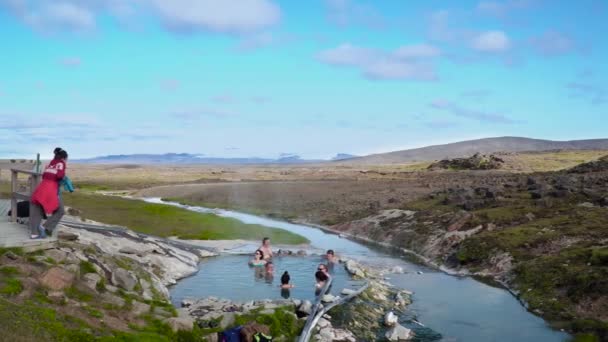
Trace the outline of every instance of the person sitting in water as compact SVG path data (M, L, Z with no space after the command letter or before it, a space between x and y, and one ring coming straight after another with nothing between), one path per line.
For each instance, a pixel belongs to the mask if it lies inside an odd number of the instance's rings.
M280 288L283 289L290 289L296 287L292 284L290 284L290 276L288 272L289 271L285 271L281 277L281 283Z
M255 251L254 258L248 263L252 266L262 266L266 265L266 261L264 259L264 253L260 250L259 249Z
M266 237L264 237L262 241L262 244L259 249L260 250L262 251L264 256L264 260L272 259L273 255L270 244L270 238Z
M328 262L328 263L333 264L338 262L337 256L336 258L334 251L331 249L329 249L326 253L326 258Z
M266 282L267 283L271 284L273 282L274 276L274 264L271 262L273 261L267 261L265 267L264 278Z
M315 273L316 283L315 288L318 290L322 289L324 287L326 282L328 281L329 277L325 272L319 270Z
M328 277L330 276L328 268L325 264L322 263L318 265L318 267L317 271L323 272Z
M273 275L274 273L274 263L273 265L272 261L267 261L265 265L265 273L268 275Z

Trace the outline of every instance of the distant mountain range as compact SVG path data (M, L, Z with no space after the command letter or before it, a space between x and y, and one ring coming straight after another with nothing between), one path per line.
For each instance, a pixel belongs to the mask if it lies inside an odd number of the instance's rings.
M579 140L567 141L555 141L516 137L498 137L496 138L489 138L466 141L391 152L387 153L374 154L362 157L348 159L347 162L355 164L383 164L402 163L420 161L429 161L461 157L467 157L477 153L486 154L500 152L531 152L557 150L608 150L608 139Z
M476 153L486 154L500 152L534 152L556 150L608 150L608 139L579 140L567 141L555 141L515 137L498 137L473 140L377 154L359 157L349 154L339 153L329 160L312 159L302 159L298 154L281 154L277 159L251 157L233 158L207 157L203 155L183 153L150 154L114 155L103 156L88 159L72 160L73 162L107 164L205 164L228 165L251 164L299 164L328 162L339 163L366 164L381 164L404 163L422 161L429 161L470 156Z
M274 159L270 158L247 157L239 158L206 157L202 155L183 153L167 153L165 154L142 154L120 155L113 155L103 156L87 159L76 159L70 161L80 163L111 164L207 164L228 165L251 164L298 164L324 162L328 160L312 159L302 159L299 155L293 154L281 154L279 158ZM351 158L356 156L348 154L340 153L331 159L334 160L341 160Z

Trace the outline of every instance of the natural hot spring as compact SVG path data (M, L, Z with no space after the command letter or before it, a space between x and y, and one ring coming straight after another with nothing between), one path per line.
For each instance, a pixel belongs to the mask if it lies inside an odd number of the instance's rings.
M178 306L184 298L199 298L203 296L212 296L240 301L245 301L261 299L272 299L289 298L313 300L315 298L314 289L315 280L314 275L318 265L323 260L319 257L282 256L273 258L275 269L274 277L264 276L263 267L251 267L246 264L252 257L248 255L229 255L204 259L200 264L198 274L182 280L171 289L172 302ZM344 287L355 288L362 282L352 280L340 263L329 270L333 277L332 294L337 295ZM292 284L296 286L287 293L281 291L279 287L281 276L285 270L289 272Z

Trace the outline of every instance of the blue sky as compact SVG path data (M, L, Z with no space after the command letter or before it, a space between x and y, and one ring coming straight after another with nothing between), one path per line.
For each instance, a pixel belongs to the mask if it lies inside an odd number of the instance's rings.
M296 153L307 158L327 158L339 152L366 154L475 138L506 135L563 140L607 137L608 79L607 1L596 0L414 1L315 0L305 1L245 0L0 0L0 38L3 47L0 56L0 157L29 156L39 151L47 157L55 146L63 146L74 159L110 154L185 152L216 156L250 156L275 157L283 153Z

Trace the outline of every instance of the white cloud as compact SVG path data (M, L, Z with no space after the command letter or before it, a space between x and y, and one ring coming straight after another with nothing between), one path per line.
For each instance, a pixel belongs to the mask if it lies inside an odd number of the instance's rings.
M386 18L373 7L369 5L363 5L353 0L327 0L325 1L327 8L329 21L340 27L344 27L350 25L361 25L373 29L378 29L386 27Z
M505 0L500 2L496 1L480 1L476 8L477 12L484 14L502 18L508 16L512 12L516 10L520 10L527 9L535 5L540 1L536 0Z
M472 48L479 51L486 52L503 52L509 50L511 47L511 42L508 36L504 32L500 31L487 31L481 33L474 37L471 43Z
M383 80L424 80L429 81L438 79L434 71L432 66L426 64L412 63L402 61L394 59L384 60L372 64L366 67L363 74L370 79Z
M0 2L0 5L9 9L14 15L27 24L39 30L47 31L62 30L72 30L76 31L89 30L95 28L95 15L90 8L73 1L58 1L54 2L44 0L36 2L29 2L21 0L5 0Z
M276 24L280 21L281 15L280 8L271 0L108 0L39 0L35 1L17 0L0 0L0 8L4 7L25 23L35 28L46 32L59 30L72 31L79 31L95 29L96 24L96 18L104 14L112 16L122 20L144 14L151 13L160 19L165 26L172 31L185 32L193 32L204 31L235 34L244 34L254 32Z
M245 33L265 28L274 25L280 20L281 14L279 7L269 0L151 0L154 6L167 25L172 29L190 31L209 31L229 33Z
M337 66L348 66L358 68L365 77L374 80L436 80L437 76L431 62L432 58L440 55L440 50L430 45L423 44L403 46L391 52L361 47L353 45L349 43L344 43L335 48L322 51L317 55L317 59L326 64Z
M379 52L371 49L355 46L349 43L344 43L335 48L326 50L318 54L318 59L326 63L335 65L356 66L364 65L370 63L378 58Z
M515 124L520 122L512 119L500 113L496 113L465 108L457 104L444 99L437 99L428 104L429 106L436 109L448 111L450 113L455 116L475 120L484 123L507 124Z
M426 58L437 57L441 55L441 50L434 46L427 44L417 44L415 45L403 46L399 48L395 51L395 56L402 58Z

